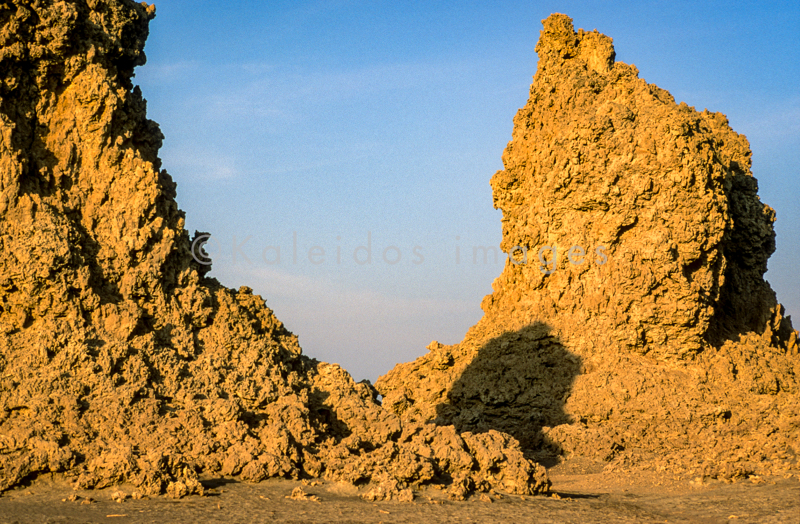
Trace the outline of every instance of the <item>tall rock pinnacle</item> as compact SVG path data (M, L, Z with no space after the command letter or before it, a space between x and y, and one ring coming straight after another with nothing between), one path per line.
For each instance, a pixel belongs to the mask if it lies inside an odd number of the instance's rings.
M546 321L555 327L580 325L597 346L615 344L662 359L682 359L745 333L774 329L775 343L787 347L792 329L779 313L775 296L763 278L768 257L774 252L773 210L759 201L756 180L750 172L750 150L746 138L731 130L724 115L677 105L670 94L638 78L637 68L615 61L611 39L598 33L574 32L569 17L555 14L546 20L537 49L540 60L527 105L517 113L512 140L503 155L505 168L492 178L495 206L503 211L503 251L522 245L530 251L528 263L508 265L485 309L529 316L530 320ZM572 263L568 252L574 245L588 252L582 264ZM537 254L546 245L542 258L550 261L556 252L557 264L542 264Z
M363 495L368 499L413 498L412 488L427 484L447 484L458 499L477 489L499 489L528 495L549 489L545 469L524 457L517 441L502 432L459 435L453 426L438 426L430 422L405 422L380 406L375 389L367 382L357 383L342 368L303 356L296 339L248 287L233 291L204 276L209 268L193 261L183 215L176 205L176 188L157 155L163 137L157 125L146 118L143 93L131 83L134 67L145 64L143 48L155 7L126 0L10 1L0 5L0 492L47 471L70 475L78 487L93 488L131 481L143 495L165 492L176 497L203 491L200 475L235 476L252 482L272 477L317 477L366 485Z
M796 449L800 363L796 334L763 275L775 246L774 211L759 200L747 138L731 130L724 115L677 104L668 92L639 78L636 67L616 61L612 39L597 32L575 31L569 16L555 14L546 19L536 50L539 60L527 104L515 115L512 139L502 156L505 169L491 177L495 207L503 211L501 250L511 256L482 305L485 315L458 346L431 345L429 354L412 363L400 365L377 382L386 406L408 419L454 423L460 430L481 431L495 429L511 433L530 449L543 455L572 453L647 465L661 460L686 473L690 468L686 458L710 445L720 456L703 462L711 474L736 475L749 468L768 472L787 448ZM762 463L758 450L767 444L771 452ZM779 429L786 438L767 438Z

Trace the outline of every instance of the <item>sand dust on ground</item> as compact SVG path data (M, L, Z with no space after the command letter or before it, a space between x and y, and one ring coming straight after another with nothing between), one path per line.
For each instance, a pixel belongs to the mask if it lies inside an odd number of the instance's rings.
M321 481L303 482L276 479L254 484L225 479L203 480L208 492L205 496L191 496L178 501L164 496L133 499L134 487L125 485L102 490L73 490L68 479L55 477L9 491L0 500L0 524L21 523L172 523L223 522L227 524L251 522L310 523L500 523L568 523L605 522L684 523L751 522L755 523L800 522L800 482L795 478L752 478L732 483L702 481L647 473L603 473L601 464L575 460L553 467L549 472L553 483L553 495L529 497L497 493L471 496L467 501L449 501L445 491L434 488L416 492L413 502L368 502L359 497L359 489L349 485Z

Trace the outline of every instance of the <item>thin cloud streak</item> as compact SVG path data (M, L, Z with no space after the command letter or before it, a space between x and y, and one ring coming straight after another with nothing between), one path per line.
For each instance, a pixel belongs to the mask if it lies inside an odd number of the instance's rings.
M236 279L242 279L252 283L251 287L263 293L269 305L270 300L289 300L297 303L313 304L314 309L330 308L330 315L338 319L362 319L367 311L371 317L385 318L414 317L436 311L447 310L455 312L466 312L475 309L475 303L466 300L448 299L416 298L388 295L367 289L354 289L323 277L313 277L308 275L294 274L271 268L256 267L236 269ZM224 274L222 278L230 276Z
M210 78L234 76L240 78L242 74L252 77L239 85L227 86L223 89L213 89L188 99L185 103L202 112L207 119L227 119L244 116L250 119L260 117L278 118L291 122L304 122L311 108L382 92L405 92L419 90L429 91L432 87L449 81L453 78L480 67L479 63L472 61L458 64L422 63L387 64L341 72L310 70L302 71L281 69L270 64L247 63L234 66L231 74L207 67L195 74Z
M160 155L165 164L171 172L182 172L192 178L204 180L225 180L234 178L241 175L235 167L235 160L229 155L220 154L199 148L195 149L170 148L165 146Z
M385 294L368 289L357 289L322 276L316 277L288 273L274 268L240 268L227 270L223 265L214 275L225 284L245 283L266 300L267 304L290 331L299 334L299 340L305 354L323 361L339 363L357 379L368 378L373 381L399 363L413 360L426 352L425 347L433 338L445 343L457 343L469 327L479 320L482 314L476 300L464 300L433 298L419 298Z

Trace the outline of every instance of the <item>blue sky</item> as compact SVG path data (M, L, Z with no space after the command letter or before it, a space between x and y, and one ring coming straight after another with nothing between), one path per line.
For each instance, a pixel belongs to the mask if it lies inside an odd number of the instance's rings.
M800 47L797 43L800 10L796 2L536 1L519 2L355 1L238 1L218 2L171 0L158 3L146 50L148 64L137 69L136 80L148 101L148 113L167 135L161 153L164 166L178 183L178 203L187 213L187 229L213 232L214 275L227 286L250 285L298 337L307 355L344 365L356 378L376 378L398 363L420 356L431 339L455 344L481 316L479 303L503 268L503 259L472 262L472 247L499 245L501 212L493 210L489 178L502 167L501 154L511 136L513 115L525 104L537 60L534 50L543 18L556 11L573 17L576 28L597 29L613 38L618 60L637 65L642 78L670 91L679 102L727 114L733 128L750 140L762 200L777 210L778 249L770 261L767 277L790 314L800 314L800 286L795 261L800 252L800 180L797 153L800 149Z

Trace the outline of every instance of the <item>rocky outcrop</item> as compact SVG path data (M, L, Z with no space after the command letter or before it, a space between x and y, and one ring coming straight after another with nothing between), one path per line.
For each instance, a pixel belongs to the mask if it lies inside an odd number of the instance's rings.
M176 187L157 156L163 138L157 125L146 118L143 94L131 82L134 68L144 64L143 46L156 8L128 0L11 1L0 4L0 392L0 491L45 472L65 472L81 487L102 487L121 482L133 482L143 495L165 492L175 497L202 491L201 475L232 476L255 482L270 477L319 477L373 485L365 490L369 499L412 497L411 487L434 483L449 485L453 497L494 489L529 494L548 490L544 469L524 457L517 441L498 431L471 433L426 421L405 421L376 402L377 393L369 383L356 383L342 368L304 357L296 339L248 287L234 291L205 276L209 268L194 261L184 216L175 203Z
M503 154L504 169L491 177L495 207L503 210L503 250L511 257L483 303L484 317L455 347L433 343L428 354L411 363L399 365L376 384L386 406L406 420L434 421L474 432L498 430L511 434L542 459L564 454L728 478L755 473L797 472L800 432L800 361L796 334L763 275L775 246L774 211L759 201L747 139L731 129L725 116L679 104L666 91L639 78L636 67L616 61L611 38L596 32L574 31L571 18L556 13L545 20L536 50L540 59L527 104L516 114L512 139Z

